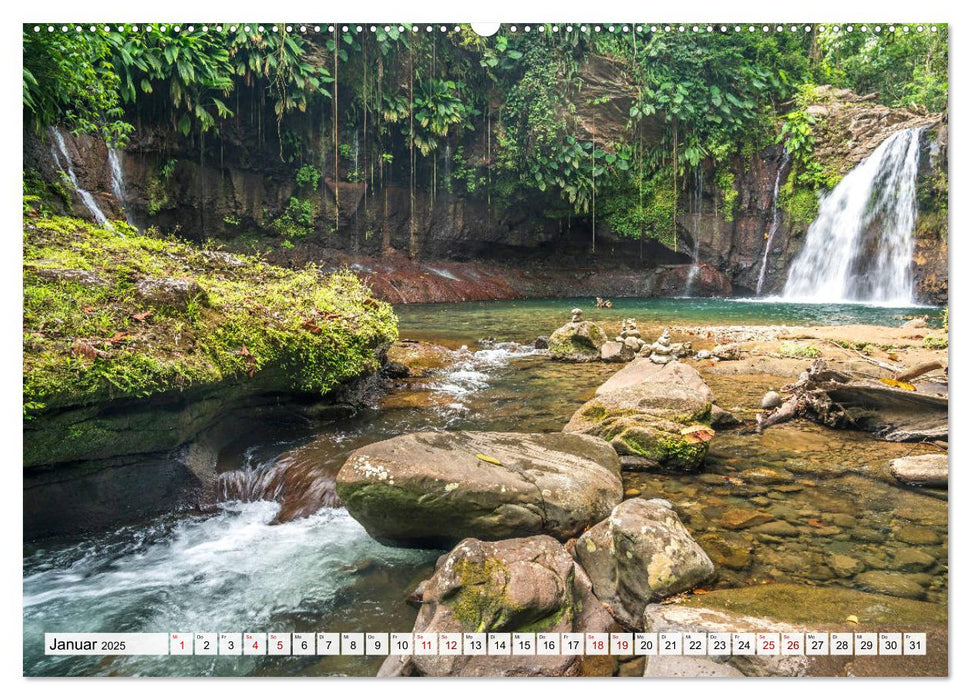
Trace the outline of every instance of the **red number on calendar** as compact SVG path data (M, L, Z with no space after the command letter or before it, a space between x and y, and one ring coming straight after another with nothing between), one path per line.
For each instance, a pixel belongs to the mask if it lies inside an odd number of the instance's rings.
M763 649L766 650L774 650L775 646L774 641L768 640L763 640Z

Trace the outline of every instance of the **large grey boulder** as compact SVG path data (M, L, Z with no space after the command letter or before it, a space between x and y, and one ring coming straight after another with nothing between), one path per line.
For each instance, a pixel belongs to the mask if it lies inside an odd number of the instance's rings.
M640 464L639 468L690 471L699 468L708 450L708 443L714 435L711 425L713 394L695 369L676 360L660 366L644 357L638 357L598 388L594 397L578 409L564 428L564 432L594 435L608 439L620 456L638 459L625 459L625 465Z
M576 557L592 580L595 594L621 623L630 628L640 628L645 607L674 594L692 589L713 575L714 567L709 557L685 528L677 515L665 501L632 498L615 507L608 518L584 533L576 543Z
M434 633L485 632L607 632L618 628L592 593L590 581L563 545L547 535L491 542L466 538L440 560L433 575L422 587L421 606L413 631ZM379 671L379 676L580 676L588 659L574 655L550 656L433 656L389 656Z
M545 533L565 541L606 517L622 497L619 458L603 439L582 435L472 432L423 432L400 436L360 448L350 455L337 476L337 493L348 511L376 540L400 546L451 546L466 537L494 540Z
M547 341L551 359L569 362L586 362L599 360L601 355L601 348L608 340L606 333L596 324L590 321L579 320L565 324L552 333Z
M948 484L948 454L927 454L925 455L912 455L892 460L890 472L897 480L909 485L946 488Z

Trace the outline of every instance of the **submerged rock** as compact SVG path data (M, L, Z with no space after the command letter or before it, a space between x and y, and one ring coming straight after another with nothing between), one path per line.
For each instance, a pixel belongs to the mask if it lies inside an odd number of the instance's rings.
M420 432L397 437L360 448L350 455L337 476L337 493L348 511L377 541L400 546L450 546L467 536L493 540L546 533L564 541L606 517L622 497L619 459L609 445L599 438L579 435L472 432Z
M927 454L908 456L896 459L891 462L891 474L898 480L908 485L946 488L948 484L948 454Z
M576 411L564 431L595 435L608 439L619 455L643 458L645 468L661 468L686 471L696 469L702 462L708 450L708 443L714 434L710 424L713 395L696 370L676 360L662 366L655 364L648 358L638 357L597 389L595 396Z
M590 321L577 320L566 324L555 331L549 336L548 343L551 359L569 362L588 362L600 359L601 348L608 339L606 333L596 324Z
M387 364L394 369L398 375L416 378L426 377L454 362L456 356L455 352L443 346L431 343L409 340L402 340L391 345L387 352Z
M617 628L592 591L590 580L563 545L547 535L490 542L470 538L462 541L438 562L434 574L422 587L422 603L413 631L434 633L491 632L607 632ZM415 655L411 656L389 656L379 671L379 676L573 676L581 674L589 658L574 655L480 656Z
M630 628L639 628L645 606L674 594L693 588L714 574L714 566L706 553L687 531L676 513L666 503L633 498L615 507L608 518L583 534L576 543L576 557L590 577L595 594L621 623Z
M549 336L539 336L534 342L534 349L549 349Z
M858 574L854 580L856 585L866 590L887 595L918 600L922 600L925 596L925 589L922 583L922 579L917 578L921 574L910 574L872 570Z

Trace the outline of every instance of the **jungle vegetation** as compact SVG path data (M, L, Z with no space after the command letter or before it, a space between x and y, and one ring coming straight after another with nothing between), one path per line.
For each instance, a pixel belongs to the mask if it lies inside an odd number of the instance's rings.
M365 198L379 196L387 180L409 185L413 222L416 190L479 198L504 204L529 199L554 215L605 219L618 235L671 242L678 196L702 161L714 166L728 218L735 198L730 160L782 142L799 164L802 187L824 187L819 168L813 167L812 120L803 108L815 85L828 84L877 95L882 104L940 111L947 109L947 25L899 25L891 31L823 31L817 26L748 31L720 30L649 31L649 27L544 25L483 38L466 27L363 26L305 27L278 25L228 25L210 28L156 25L83 27L51 32L24 26L23 95L25 122L40 130L53 124L80 133L95 133L123 147L138 123L166 124L200 149L226 134L273 155L296 178L300 193L273 222L288 241L313 229L314 211L306 205L323 180L366 183ZM582 68L594 55L620 64L633 90L625 136L602 143L582 136L570 98L582 87ZM340 233L336 213L331 230Z

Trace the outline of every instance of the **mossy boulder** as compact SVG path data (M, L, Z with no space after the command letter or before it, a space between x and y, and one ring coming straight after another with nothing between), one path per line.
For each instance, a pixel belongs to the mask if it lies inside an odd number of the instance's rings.
M642 357L638 357L599 388L593 398L578 409L564 428L564 432L595 435L606 439L622 457L631 457L637 460L626 460L624 464L639 464L648 469L658 468L676 471L689 471L699 468L707 454L709 443L714 433L711 427L711 418L713 395L696 370L687 365L676 361L663 365L657 365Z
M311 265L301 270L287 270L248 256L234 256L232 266L214 259L214 254L183 242L140 234L118 221L113 232L73 217L23 219L24 261L24 414L37 420L54 410L215 385L230 381L261 383L265 373L279 390L327 394L344 383L380 369L387 347L397 339L397 320L389 304L373 300L367 287L348 271L326 275Z
M692 589L712 576L714 567L710 558L685 528L677 514L663 501L632 498L615 507L609 517L581 535L576 545L576 557L590 577L597 597L607 605L615 617L628 628L641 628L645 606L680 592Z
M544 632L558 633L581 632L607 632L617 628L592 591L590 580L565 547L551 537L542 535L491 542L470 538L463 540L439 562L433 575L421 587L421 606L413 631L433 633ZM583 674L585 658L577 655L479 656L418 655L420 656L389 656L380 670L380 676L574 676Z
M466 537L494 540L546 533L565 541L607 516L622 497L619 458L603 439L583 435L470 432L421 432L397 437L360 448L348 457L337 477L337 493L350 513L377 540L398 546L451 546Z
M609 340L606 334L596 323L589 321L579 321L565 324L550 335L548 341L548 345L551 358L558 361L575 362L587 362L599 360L601 356L601 347Z

